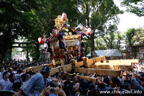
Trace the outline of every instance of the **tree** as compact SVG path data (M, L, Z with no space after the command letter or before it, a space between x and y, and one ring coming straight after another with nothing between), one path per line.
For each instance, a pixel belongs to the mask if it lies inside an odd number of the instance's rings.
M135 36L136 32L135 29L129 29L127 30L129 31L125 32L126 36L126 42L128 46L129 46L133 45L135 41L132 40L133 36Z
M36 3L35 0L29 0L31 1L25 0L2 0L0 3L0 21L1 19L0 26L0 49L3 51L0 51L1 57L4 58L7 51L7 50L11 50L12 48L12 43L17 37L21 35L22 36L27 36L27 35L30 31L29 27L30 29L29 23L27 19L27 15L26 17L25 12L29 11L30 9L34 7L37 8L33 5Z
M34 57L35 57L36 60L38 60L40 55L39 47L40 45L38 43L38 37L44 37L45 34L47 38L52 32L52 28L53 29L55 24L54 23L54 19L58 17L57 16L62 14L63 12L67 13L69 21L70 21L71 26L73 26L77 25L77 22L80 15L79 16L79 11L77 10L77 6L74 6L77 4L76 0L58 0L52 1L54 0L49 0L47 1L41 1L40 3L39 10L34 10L36 9L31 10L31 12L27 13L31 15L34 16L29 18L29 19L31 23L31 25L33 28L33 29L29 35L28 38L27 36L29 42L34 41L33 45L29 45L33 48L30 49L31 56Z
M122 4L121 2L122 6L125 6L126 7L128 12L131 12L139 16L144 16L144 0L122 0Z
M94 39L98 37L103 36L108 33L113 32L115 32L117 28L116 26L119 22L119 19L117 18L117 14L121 13L121 12L118 7L114 4L113 0L78 0L79 2L78 6L80 10L82 15L81 18L80 22L85 26L87 27L91 27L93 31L90 37L86 37L91 40L91 52L94 51L95 48L94 43ZM91 55L92 57L92 54Z
M99 50L112 49L117 49L122 51L123 50L123 46L122 46L125 39L125 36L123 35L118 31L119 32L114 32L116 33L112 32L110 33L103 36L104 37L99 37L95 39L95 50ZM88 45L86 45L87 51L88 53L85 54L87 55L90 51L90 49L89 45L91 45L91 44L90 40L86 40L86 44L90 44Z
M135 29L129 29L127 30L129 31L125 32L126 36L126 43L128 46L132 46L136 44L143 44L144 42L143 35L144 37L144 30L142 28L139 28Z
M117 31L119 32L116 32L116 49L121 50L123 50L122 45L125 39L125 35L122 35L121 32Z
M117 33L112 32L110 33L109 34L104 36L103 39L108 49L115 49L122 50L122 41L124 40L124 36L119 33L121 32L115 32Z
M104 41L102 37L99 37L95 39L95 44L96 50L103 50L107 49L107 46Z
M8 49L11 49L12 43L14 40L15 39L20 36L25 37L28 41L29 42L34 42L31 46L30 52L33 54L35 54L37 59L39 58L39 45L37 39L40 35L41 37L45 34L49 35L54 27L54 20L57 16L58 15L63 13L61 12L65 12L68 14L69 20L70 21L72 25L76 24L79 16L78 13L77 7L75 6L77 2L75 1L77 0L54 0L56 1L50 0L7 0L2 0L0 3L0 20L1 18L0 27L0 48L2 51L0 53L4 59L5 54Z
M108 36L104 36L103 39L104 40L106 44L108 49L114 49L115 45L115 41L113 40L115 40L115 36L114 32L111 32Z

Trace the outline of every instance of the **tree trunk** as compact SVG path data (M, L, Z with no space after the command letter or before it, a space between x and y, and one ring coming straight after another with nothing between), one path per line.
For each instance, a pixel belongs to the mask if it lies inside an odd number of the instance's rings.
M86 23L88 27L90 27L89 16L89 12L88 7L89 9L88 2L87 0L86 1L86 21L87 19Z
M94 33L92 33L91 36L91 57L93 57L92 51L93 53L95 49L94 40Z
M36 43L36 62L38 60L40 56L39 45L40 44Z
M86 57L87 53L88 44L85 43L85 52L84 56Z
M11 38L10 36L6 34L7 35L4 35L0 36L1 38L0 42L1 40L0 47L0 52L1 58L0 59L3 60L5 58L6 54L10 48L11 51L12 47L12 43ZM11 55L10 53L9 55Z

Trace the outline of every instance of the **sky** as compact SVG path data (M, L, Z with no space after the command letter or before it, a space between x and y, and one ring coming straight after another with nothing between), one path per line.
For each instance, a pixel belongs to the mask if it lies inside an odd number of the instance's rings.
M144 15L143 17L139 17L136 15L132 13L126 12L123 14L118 15L118 16L120 20L118 27L118 31L122 32L122 33L126 32L129 28L135 28L144 27ZM119 10L126 10L126 8L125 7L121 7L120 5L120 1L122 0L114 0L115 4L121 9Z

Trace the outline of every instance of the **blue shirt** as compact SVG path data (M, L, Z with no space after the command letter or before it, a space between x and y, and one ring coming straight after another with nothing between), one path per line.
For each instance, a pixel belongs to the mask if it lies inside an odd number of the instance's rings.
M41 93L45 86L45 81L41 73L38 73L34 75L26 82L24 84L21 88L26 95L31 96L40 96Z
M13 87L13 83L11 81L6 85L8 86L5 86L3 90L11 90L12 91L13 90L12 85Z

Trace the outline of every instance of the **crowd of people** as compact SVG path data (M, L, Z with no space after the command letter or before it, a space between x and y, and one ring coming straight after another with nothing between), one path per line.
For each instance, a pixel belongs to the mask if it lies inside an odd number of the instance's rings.
M0 90L10 90L17 91L19 87L23 84L34 74L36 73L29 71L31 72L26 72L26 68L38 65L39 65L43 64L40 62L34 63L34 62L18 61L13 60L9 61L10 60L6 60L4 61L0 61Z
M144 76L143 67L141 61L139 64L133 63L130 69L130 71L125 70L120 72L122 73L118 76L114 76L116 75L111 76L98 74L96 72L92 74L83 73L79 73L72 71L68 73L69 72L59 72L51 76L49 75L51 68L47 66L43 66L41 72L36 73L31 71L27 72L26 68L30 67L31 66L40 65L42 64L24 62L21 66L20 62L14 61L9 62L5 61L6 62L1 62L0 67L0 90L14 91L16 92L13 96L64 96L113 96L111 95L118 96L129 96L133 95L138 96L144 96ZM96 79L96 83L95 83L91 80L87 81L82 78L79 77L79 75L91 77Z

